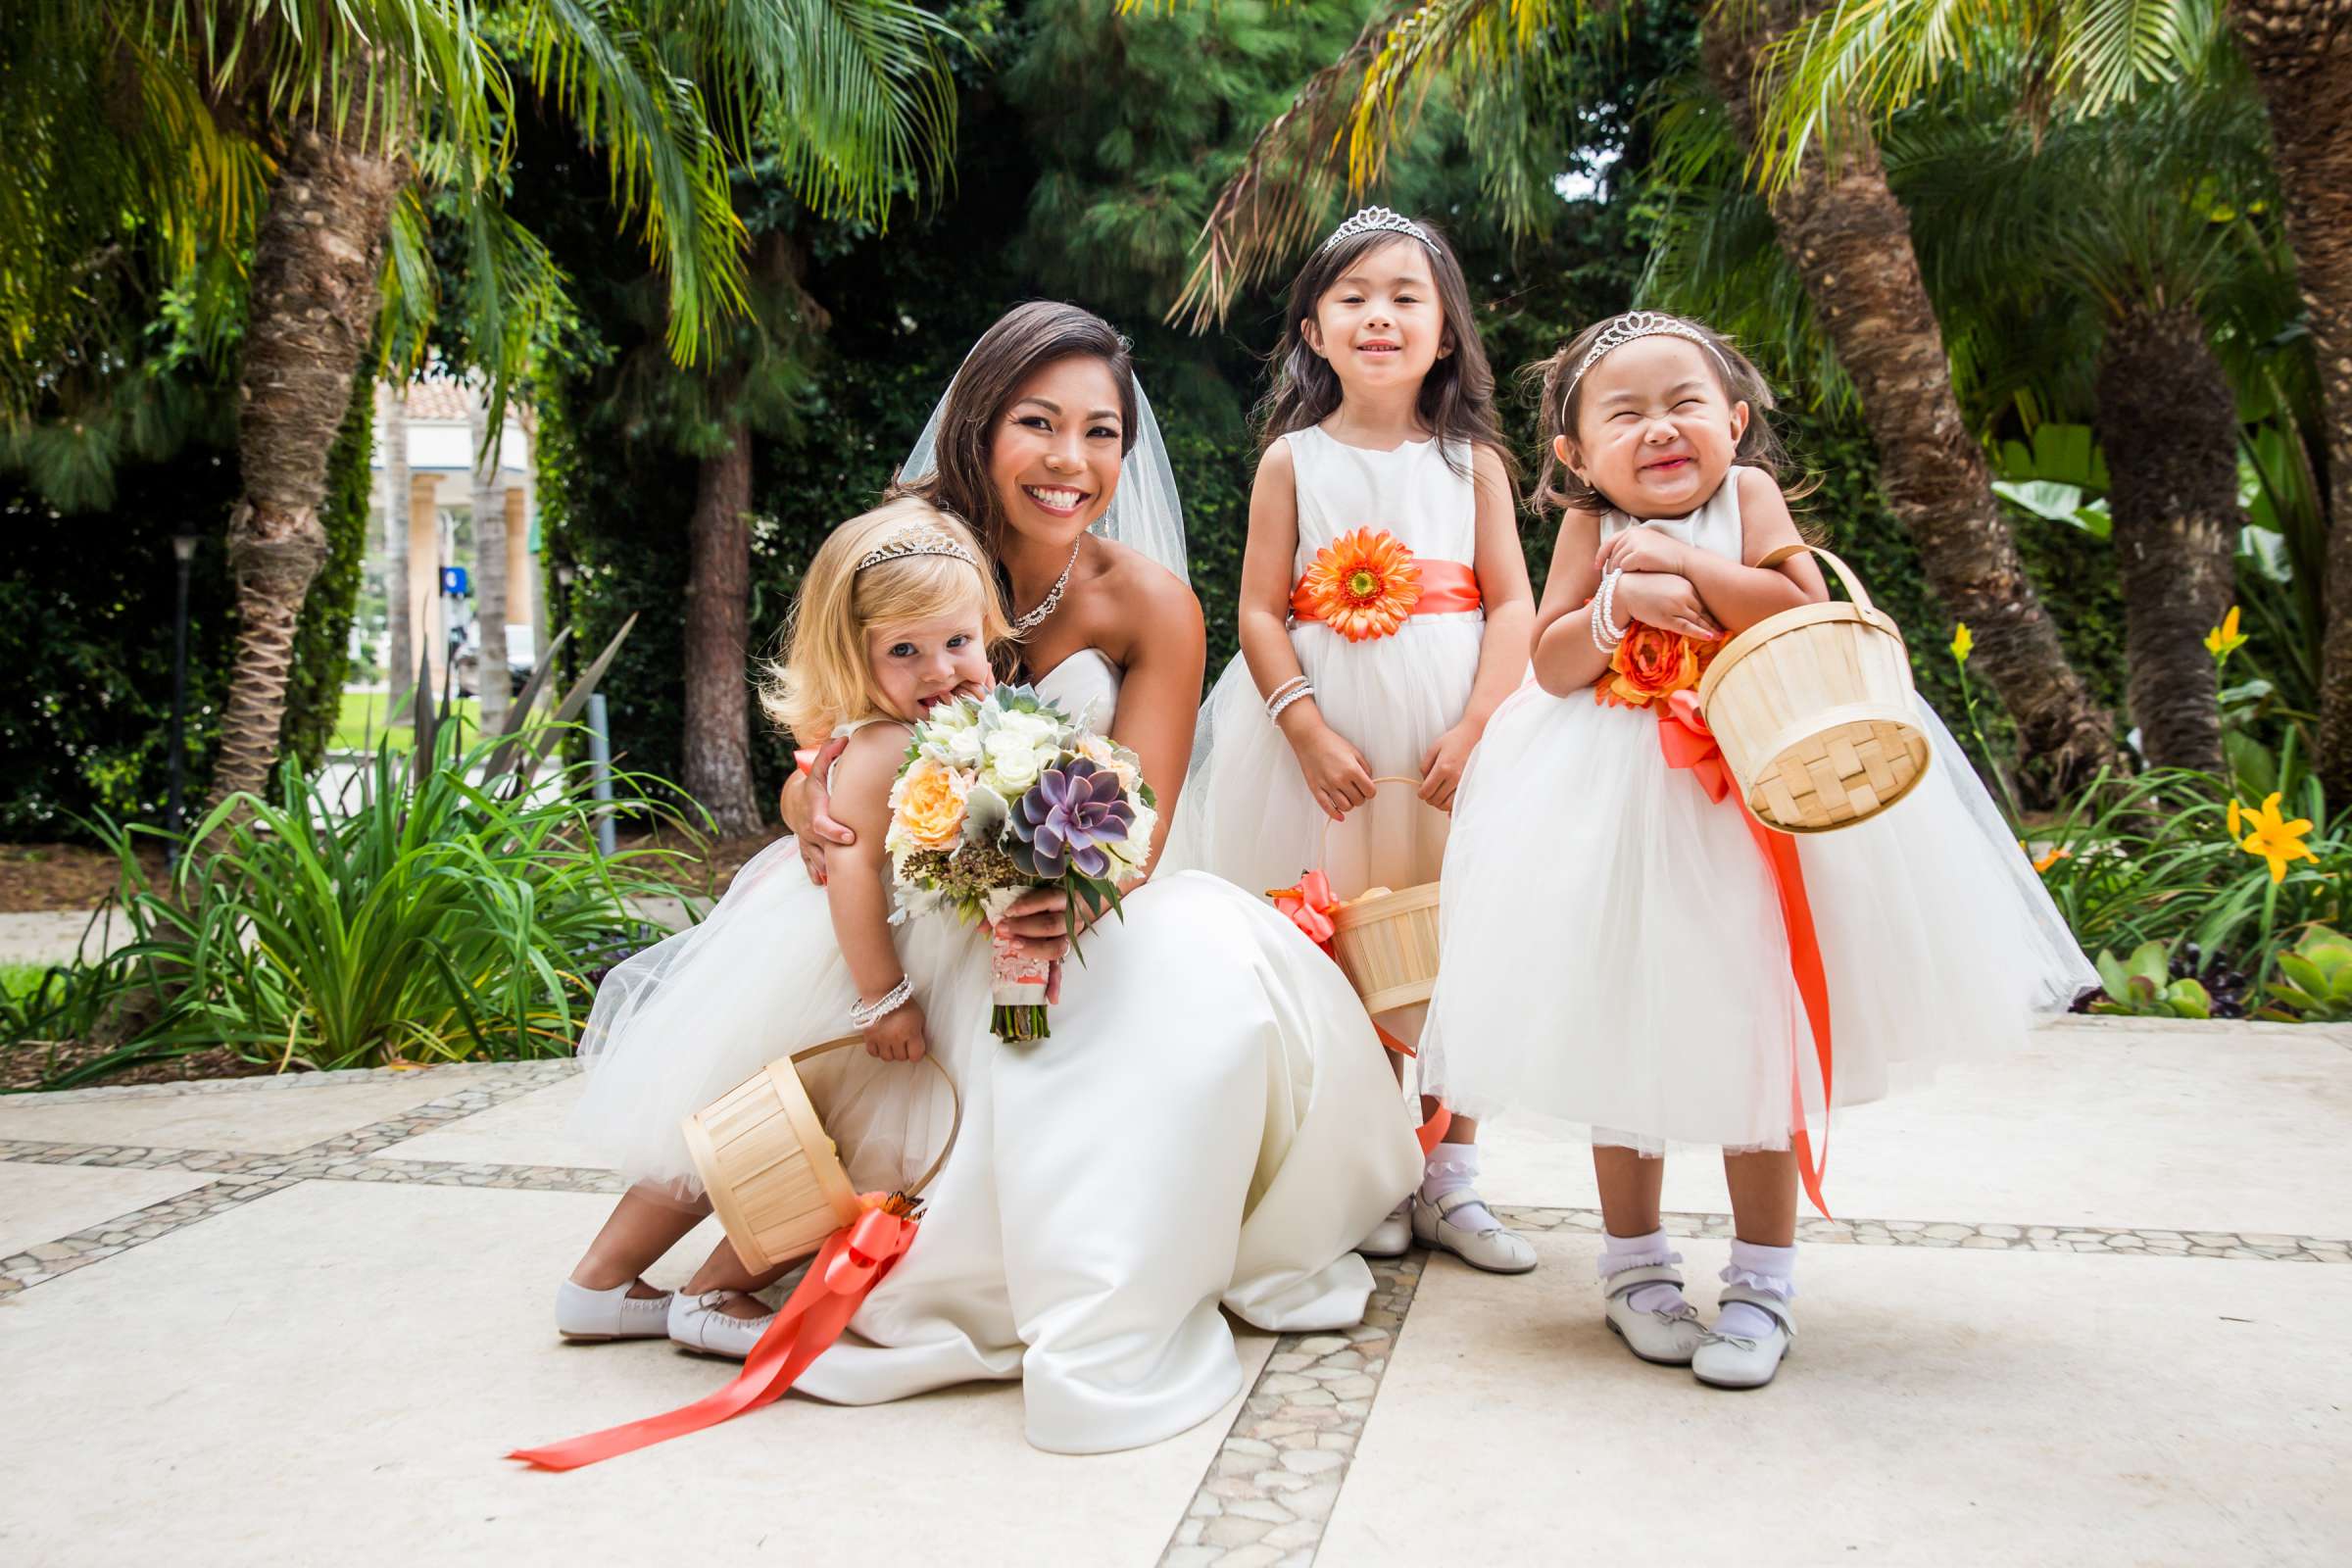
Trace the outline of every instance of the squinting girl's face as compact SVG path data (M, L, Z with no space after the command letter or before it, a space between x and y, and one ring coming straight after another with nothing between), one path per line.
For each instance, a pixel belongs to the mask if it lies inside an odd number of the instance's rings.
M1076 355L1047 363L1016 387L992 435L989 450L990 478L1009 527L1022 534L1066 548L1106 510L1116 490L1124 454L1120 392L1108 363L1091 355Z
M1575 439L1555 437L1555 452L1561 462L1622 511L1636 517L1666 518L1686 515L1701 507L1726 478L1750 415L1747 404L1728 398L1708 348L1678 336L1653 334L1613 350L1583 376Z
M1317 299L1314 316L1299 324L1303 341L1332 366L1345 391L1369 392L1399 386L1417 387L1441 356L1451 352L1428 248L1415 239L1401 238L1364 252Z
M904 720L918 721L932 707L956 696L983 693L994 685L977 608L920 620L878 623L867 628L865 639L869 670L889 713Z

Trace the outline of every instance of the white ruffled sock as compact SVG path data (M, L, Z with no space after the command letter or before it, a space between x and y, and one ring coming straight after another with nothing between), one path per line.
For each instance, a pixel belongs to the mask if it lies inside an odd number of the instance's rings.
M1428 1158L1420 1194L1424 1200L1435 1204L1446 1193L1474 1187L1480 1166L1476 1144L1439 1143ZM1462 1204L1446 1218L1457 1228L1475 1233L1499 1227L1501 1223L1480 1200Z
M1731 1244L1731 1261L1718 1277L1726 1284L1743 1285L1786 1300L1793 1299L1793 1267L1796 1251L1794 1246L1773 1248L1735 1240ZM1771 1314L1755 1304L1735 1300L1724 1305L1713 1331L1720 1336L1759 1340L1771 1334L1776 1324Z
M1604 1251L1598 1262L1598 1273L1604 1283L1618 1274L1634 1268L1676 1265L1682 1261L1682 1254L1672 1250L1662 1228L1645 1235L1627 1238L1603 1233ZM1687 1303L1678 1286L1664 1282L1653 1282L1638 1287L1628 1295L1628 1303L1635 1311L1678 1313Z

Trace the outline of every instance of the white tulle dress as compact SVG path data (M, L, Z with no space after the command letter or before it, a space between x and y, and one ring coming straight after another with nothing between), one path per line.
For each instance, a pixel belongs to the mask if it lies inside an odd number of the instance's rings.
M1789 1147L1792 1072L1810 1123L1819 1126L1823 1091L1773 883L1736 802L1712 803L1690 772L1667 766L1651 710L1598 706L1589 690L1558 699L1529 683L1491 720L1460 788L1442 885L1442 967L1428 1025L1446 1102L1464 1115L1532 1109L1590 1124L1596 1142L1657 1152L1674 1144L1754 1150ZM1923 700L1919 708L1936 749L1928 775L1907 798L1869 822L1796 840L1830 992L1837 1106L1872 1102L1941 1063L2014 1049L2037 1016L2064 1010L2096 977L1957 744ZM1728 480L1699 513L1656 526L1699 548L1742 559L1737 485ZM1635 524L1611 512L1602 538Z
M703 1191L679 1130L681 1121L780 1056L854 1034L848 1010L859 998L835 937L825 890L808 880L793 840L772 844L741 868L710 917L614 966L601 985L578 1050L589 1075L568 1131L632 1182L683 1205L699 1202ZM797 1068L859 1191L894 1191L913 1181L946 1144L955 1114L947 1078L921 1063L887 1063L855 1047L812 1059ZM969 1046L969 1019L988 1016L991 957L986 933L945 916L910 919L892 928L895 948L925 1013L929 1045L953 1076L955 1054Z
M1351 643L1317 619L1294 619L1290 638L1325 721L1361 751L1374 776L1410 776L1415 785L1386 784L1343 824L1332 825L1309 792L1287 739L1271 720L1247 662L1237 654L1203 705L1192 771L1163 854L1163 865L1209 871L1254 894L1296 883L1303 870L1320 867L1342 899L1377 886L1402 888L1436 880L1446 854L1448 818L1416 797L1422 762L1430 748L1466 710L1480 657L1485 614L1474 610L1410 615L1392 636ZM1351 447L1313 427L1287 434L1296 474L1298 530L1293 581L1304 573L1320 550L1358 528L1386 529L1420 559L1475 564L1476 518L1469 448L1453 448L1454 468L1438 439L1410 442L1387 452ZM1383 1014L1379 1021L1409 1044L1418 1036L1422 1007Z
M846 1336L801 1377L798 1392L836 1402L870 1404L974 1379L1023 1379L1028 1439L1046 1450L1088 1453L1150 1445L1214 1413L1243 1387L1241 1367L1224 1310L1268 1331L1330 1330L1359 1321L1373 1282L1352 1247L1421 1177L1422 1157L1371 1026L1336 965L1262 901L1199 872L1157 875L1084 938L1084 964L1069 964L1048 1041L1014 1047L995 1042L979 1004L965 1045L950 1054L963 1094L963 1124L911 1250L862 1305ZM1041 694L1108 727L1120 671L1097 651L1072 656L1036 683Z

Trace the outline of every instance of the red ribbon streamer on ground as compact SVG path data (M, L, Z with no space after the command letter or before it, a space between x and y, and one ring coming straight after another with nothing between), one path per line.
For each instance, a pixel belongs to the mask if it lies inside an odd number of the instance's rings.
M515 1450L507 1455L545 1470L571 1470L714 1425L779 1398L814 1359L837 1340L859 1305L913 1242L917 1222L875 1206L826 1240L804 1279L747 1357L742 1372L726 1388L677 1410L539 1447Z
M1741 802L1739 808L1771 873L1788 940L1790 970L1808 1016L1824 1088L1825 1110L1818 1159L1809 1137L1800 1081L1791 1074L1791 1139L1804 1191L1818 1211L1830 1218L1822 1191L1826 1168L1833 1085L1832 1029L1824 967L1794 838L1767 828ZM1731 795L1733 780L1692 691L1674 692L1660 708L1659 740L1669 767L1690 769L1711 801L1720 804Z

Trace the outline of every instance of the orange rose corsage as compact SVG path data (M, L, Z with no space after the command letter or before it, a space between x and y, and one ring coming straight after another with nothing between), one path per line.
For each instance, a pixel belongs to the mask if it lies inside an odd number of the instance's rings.
M1695 687L1722 645L1721 640L1699 643L1681 633L1663 630L1638 621L1630 621L1624 639L1611 655L1608 668L1593 687L1599 705L1638 708L1659 703L1679 691Z
M1412 553L1386 530L1358 529L1320 550L1293 592L1292 609L1299 616L1319 620L1351 642L1395 635L1421 597L1419 570Z

